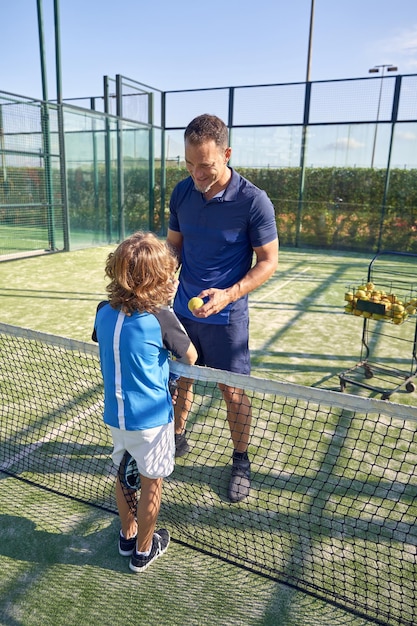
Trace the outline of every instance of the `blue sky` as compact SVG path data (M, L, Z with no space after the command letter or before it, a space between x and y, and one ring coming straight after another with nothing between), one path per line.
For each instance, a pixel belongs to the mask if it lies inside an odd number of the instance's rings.
M162 90L305 81L306 75L308 40L311 0L212 0L206 3L194 0L59 0L63 98L73 98L102 95L102 76L120 74ZM417 73L417 0L315 0L315 12L311 64L311 81L368 76L369 67L390 63L397 65L401 74ZM1 4L2 30L0 41L0 90L37 98L42 96L36 0L4 0ZM49 99L56 97L56 84L54 43L53 0L43 0L43 5Z

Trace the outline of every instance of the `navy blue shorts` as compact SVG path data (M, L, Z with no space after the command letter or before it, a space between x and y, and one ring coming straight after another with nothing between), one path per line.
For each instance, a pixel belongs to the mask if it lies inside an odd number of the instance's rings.
M249 346L249 322L248 318L241 319L239 323L224 325L202 323L177 315L186 330L198 353L198 358L195 364L242 374L250 374L251 368Z

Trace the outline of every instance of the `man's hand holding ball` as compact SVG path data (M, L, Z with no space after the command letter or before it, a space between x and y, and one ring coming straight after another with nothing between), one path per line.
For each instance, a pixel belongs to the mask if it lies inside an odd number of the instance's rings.
M197 309L201 308L204 304L204 300L199 297L194 297L190 299L188 303L188 307L191 312L193 312Z

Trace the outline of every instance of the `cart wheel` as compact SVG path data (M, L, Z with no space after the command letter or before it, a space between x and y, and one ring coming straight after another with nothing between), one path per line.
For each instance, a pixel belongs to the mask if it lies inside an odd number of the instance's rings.
M389 400L390 396L390 394L382 394L381 397L382 400Z
M414 383L410 382L408 382L405 386L406 391L409 393L411 393L415 391L416 389L416 387Z
M365 367L365 369L364 374L366 379L370 379L373 378L373 374L372 370L368 367Z

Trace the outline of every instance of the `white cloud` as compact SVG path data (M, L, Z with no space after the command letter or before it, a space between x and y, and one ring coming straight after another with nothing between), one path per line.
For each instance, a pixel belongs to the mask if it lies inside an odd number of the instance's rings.
M334 142L327 144L326 149L344 149L348 148L354 150L360 149L364 148L365 143L360 142L353 138L345 137L341 137Z
M384 52L390 55L390 61L399 67L399 73L414 72L417 68L417 24L399 31L393 36L384 40L381 43Z
M415 141L417 138L417 134L409 131L399 131L395 134L397 138L402 139L406 141Z

